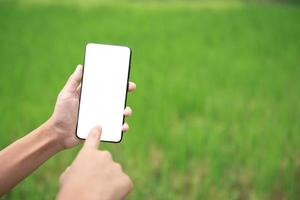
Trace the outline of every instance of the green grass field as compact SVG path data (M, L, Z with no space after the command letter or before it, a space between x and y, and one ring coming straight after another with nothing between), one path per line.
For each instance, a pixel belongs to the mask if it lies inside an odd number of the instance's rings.
M92 42L129 45L133 50L131 78L138 86L137 91L129 96L128 103L134 110L133 117L128 120L131 127L121 144L103 144L101 149L110 149L115 160L121 163L134 182L134 190L128 199L300 199L300 35L300 7L296 5L227 3L130 3L114 4L104 3L91 6L47 3L43 4L25 3L0 3L0 137L0 149L34 129L51 115L57 95L77 63L82 63L85 43ZM81 147L59 153L48 161L43 166L3 198L5 199L54 199L58 189L58 177L71 162Z

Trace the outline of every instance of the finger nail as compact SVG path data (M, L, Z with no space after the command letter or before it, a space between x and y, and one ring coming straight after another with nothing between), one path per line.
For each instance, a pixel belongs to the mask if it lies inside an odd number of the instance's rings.
M94 135L92 135L96 138L94 139L100 139L100 137L102 129L100 126L96 126L95 128Z

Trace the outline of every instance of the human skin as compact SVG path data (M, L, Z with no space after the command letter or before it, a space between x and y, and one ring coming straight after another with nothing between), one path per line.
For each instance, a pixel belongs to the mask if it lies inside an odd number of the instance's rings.
M98 150L100 136L101 136L101 127L94 127L91 131L81 150L74 161L60 177L60 187L57 200L81 199L96 200L107 200L124 199L131 190L132 188L132 183L129 177L123 171L121 165L113 161L111 154L107 151L102 151Z
M48 159L57 153L65 149L70 148L83 142L75 136L76 124L77 120L81 83L83 67L79 64L76 69L69 78L65 85L58 95L54 111L50 118L39 127L13 143L4 149L0 151L0 161L1 165L0 170L0 197L12 189L17 184L30 174ZM134 91L136 87L135 83L129 81L128 88L129 91ZM129 117L132 112L129 106L124 111L124 116ZM125 133L128 130L129 126L126 122L122 128Z

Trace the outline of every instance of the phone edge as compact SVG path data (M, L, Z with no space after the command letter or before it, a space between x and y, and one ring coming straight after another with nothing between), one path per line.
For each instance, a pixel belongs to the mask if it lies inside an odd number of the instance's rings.
M124 109L126 108L127 104L127 100L128 92L129 82L131 67L132 50L130 47L122 45L109 45L112 46L119 46L128 48L130 52L129 57L129 61L128 72L127 79L126 92L125 96ZM78 122L80 107L81 98L81 94L82 86L80 90L79 101L78 110L76 126L75 133L75 135L78 139L83 140L87 140L84 138L82 138L78 136L77 132L78 126ZM84 69L85 59L86 51L88 44L100 44L98 43L97 43L90 42L86 43L85 47L83 63L82 76L81 85L83 85L84 73ZM113 141L101 140L101 142L112 143L119 143L122 141L124 132L121 129L121 136L120 140L116 141ZM125 115L123 115L122 125L124 124L125 120Z

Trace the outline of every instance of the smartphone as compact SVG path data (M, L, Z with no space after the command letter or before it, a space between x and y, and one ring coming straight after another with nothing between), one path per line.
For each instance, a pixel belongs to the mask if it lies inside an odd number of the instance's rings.
M107 142L112 142L116 143L121 141L123 136L122 127L124 120L124 109L126 105L131 57L131 49L124 46L88 43L85 48L85 52L82 83L81 84L81 92L79 100L79 104L78 117L76 131L76 136L81 139L86 139L90 131L94 126L99 125L102 127L102 134L100 140Z

